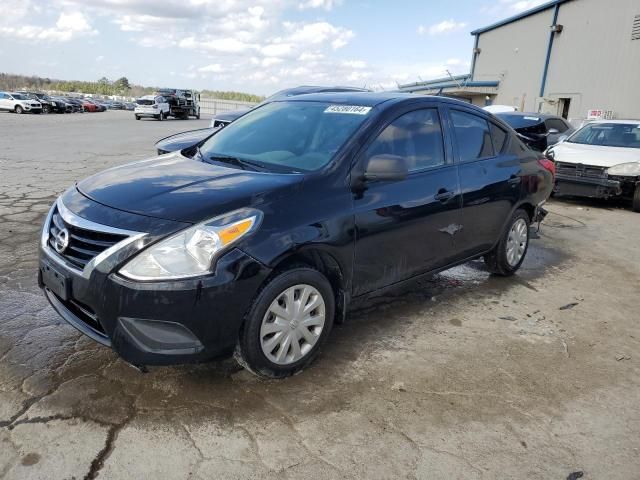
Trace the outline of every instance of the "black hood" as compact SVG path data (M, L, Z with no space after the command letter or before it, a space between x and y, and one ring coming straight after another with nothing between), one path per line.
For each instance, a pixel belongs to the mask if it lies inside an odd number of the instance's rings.
M201 129L183 132L166 137L158 141L155 146L159 150L166 152L174 152L195 146L213 134L218 129L210 128L204 128L206 129Z
M113 168L94 175L80 182L77 187L82 194L95 201L107 206L132 213L176 221L196 223L235 209L249 206L258 207L292 193L295 186L302 181L303 175L266 173L243 170L233 167L212 165L184 157L176 153Z

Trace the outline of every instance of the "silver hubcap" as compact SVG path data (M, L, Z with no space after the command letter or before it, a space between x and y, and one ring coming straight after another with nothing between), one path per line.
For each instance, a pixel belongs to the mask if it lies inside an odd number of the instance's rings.
M263 319L260 331L260 339L262 351L269 360L280 365L288 365L296 362L308 354L319 339L325 324L325 303L323 297L317 289L309 285L301 284L291 287L279 294L270 305Z
M520 217L512 226L507 240L506 253L507 260L510 266L515 266L519 263L523 256L527 245L528 237L528 229L526 221Z

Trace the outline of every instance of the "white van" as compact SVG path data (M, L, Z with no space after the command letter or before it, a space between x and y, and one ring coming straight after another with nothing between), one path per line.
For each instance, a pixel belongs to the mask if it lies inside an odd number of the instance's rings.
M167 101L163 96L151 95L147 95L136 99L136 106L134 112L136 120L140 120L143 117L152 117L162 121L167 118L170 112L170 107Z

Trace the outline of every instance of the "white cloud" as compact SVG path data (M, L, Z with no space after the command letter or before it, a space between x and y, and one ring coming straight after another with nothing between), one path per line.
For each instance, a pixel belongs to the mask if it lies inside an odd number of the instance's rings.
M512 10L516 12L520 12L525 11L547 2L549 0L502 0L501 4L502 3L507 4Z
M342 3L342 0L307 0L299 3L299 7L301 10L308 9L322 8L326 10L330 10Z
M223 67L219 64L215 63L217 64L212 64L208 65L198 68L199 73L200 72L207 73L220 73L223 71Z
M92 29L86 17L81 12L71 12L73 13L61 12L55 26L46 28L39 26L27 24L19 24L19 26L10 26L0 27L0 36L38 42L40 41L66 42L74 38L85 35L94 35L98 33L97 31Z
M417 33L421 35L427 33L430 35L436 35L448 33L461 30L465 28L467 24L463 22L458 22L452 19L448 19L436 24L434 24L428 27L421 25L417 28Z

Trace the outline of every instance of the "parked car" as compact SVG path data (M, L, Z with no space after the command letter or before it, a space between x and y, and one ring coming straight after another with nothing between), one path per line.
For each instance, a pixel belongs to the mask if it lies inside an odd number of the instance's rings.
M110 104L110 109L118 110L122 110L126 108L125 107L123 103L118 101L112 101Z
M64 109L64 113L73 113L74 111L74 104L70 103L65 97L61 97L56 96L52 97L54 99L58 105L62 105Z
M162 96L156 95L146 95L136 100L136 105L134 111L135 120L139 120L144 117L150 117L159 120L163 120L167 118L170 112L170 106L166 99Z
M522 140L535 150L542 152L559 141L560 137L569 135L575 131L571 124L561 117L547 114L515 112L499 112L494 114L513 128L517 132L523 136Z
M37 101L30 98L23 94L15 92L0 92L0 111L8 111L20 114L27 112L38 114L42 112L42 105Z
M42 113L48 113L52 112L59 111L59 109L54 101L47 94L39 92L20 91L16 93L24 95L30 99L35 100L41 104L42 108Z
M49 301L62 317L91 338L114 349L125 360L137 366L202 361L234 352L240 363L258 375L277 378L293 374L308 365L327 338L334 321L342 321L352 300L421 275L436 272L482 256L491 272L506 276L514 274L523 263L529 243L529 227L553 188L553 163L526 147L506 124L476 107L449 98L387 93L342 93L299 96L266 104L224 127L202 145L193 159L176 153L112 168L75 184L56 201L47 215L41 235L39 283Z
M127 102L123 105L125 105L125 109L131 111L135 110L136 104L131 102Z
M71 97L64 97L66 102L70 103L72 105L74 113L79 112L83 112L85 111L82 99Z
M249 109L235 110L218 113L212 118L209 129L201 129L178 133L164 138L158 141L155 146L158 154L162 154L194 147L201 142L213 134L214 131L227 125L249 111ZM255 107L274 101L304 94L316 93L357 92L366 92L370 90L353 87L346 87L300 86L277 92L266 99Z
M99 107L88 99L80 99L84 111L89 112L95 112L99 111Z
M98 101L92 98L91 99L85 98L84 101L90 103L95 107L95 111L100 112L105 112L107 108L102 104ZM92 110L87 110L90 111Z
M555 192L559 194L597 198L621 197L630 200L634 211L640 212L640 120L601 120L589 123L560 143L548 149L546 155L556 163L557 177Z

